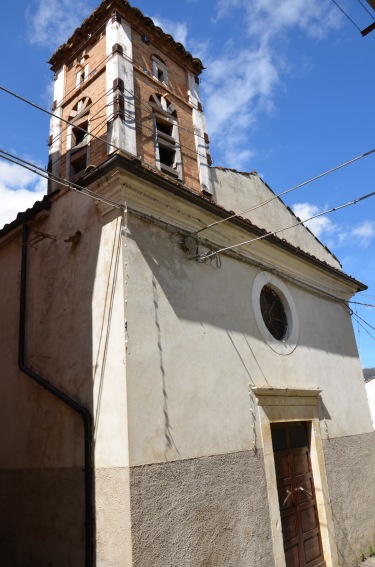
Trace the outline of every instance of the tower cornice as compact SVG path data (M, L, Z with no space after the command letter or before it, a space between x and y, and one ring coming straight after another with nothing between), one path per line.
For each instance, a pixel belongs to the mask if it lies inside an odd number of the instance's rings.
M67 42L61 45L51 57L49 63L53 71L57 71L61 66L76 56L78 52L95 40L96 35L105 29L106 22L112 13L118 10L120 16L124 16L130 24L135 24L138 29L143 29L145 35L152 36L152 40L164 46L168 46L169 50L179 59L184 59L189 69L196 74L199 75L204 68L200 58L195 58L185 48L181 43L175 41L171 35L164 32L160 27L156 26L151 18L147 17L137 8L131 6L127 0L104 0L99 6L74 32Z

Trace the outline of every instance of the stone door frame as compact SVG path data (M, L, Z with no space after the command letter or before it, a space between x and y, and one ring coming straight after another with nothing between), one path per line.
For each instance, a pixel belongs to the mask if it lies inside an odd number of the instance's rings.
M302 389L262 387L252 387L251 390L257 399L264 456L265 468L275 562L275 567L286 567L279 506L271 431L271 423L282 422L300 421L311 422L311 444L310 453L312 469L315 485L316 499L319 517L324 558L328 567L339 567L332 512L330 502L321 436L318 406L321 390L317 389Z

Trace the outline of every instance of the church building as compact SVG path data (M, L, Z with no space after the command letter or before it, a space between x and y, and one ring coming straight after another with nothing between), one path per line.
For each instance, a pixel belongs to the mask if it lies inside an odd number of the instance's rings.
M200 86L204 80L203 63L126 0L105 0L49 59L55 81L49 143L49 194L0 230L0 309L1 315L0 440L0 564L9 567L353 567L375 542L375 439L347 301L367 286L343 272L338 260L294 215L256 173L213 166Z

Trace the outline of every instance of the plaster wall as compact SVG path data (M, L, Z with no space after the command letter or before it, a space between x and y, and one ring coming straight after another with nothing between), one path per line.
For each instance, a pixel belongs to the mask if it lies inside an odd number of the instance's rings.
M275 231L297 223L298 219L287 208L258 176L256 172L250 173L240 173L229 170L221 170L217 168L211 169L214 192L214 197L217 203L228 210L233 211L248 219L259 227L269 231ZM277 234L280 238L284 238L295 246L336 268L341 267L339 262L304 226L300 225ZM242 212L265 202L272 199L269 203L247 212Z
M156 566L167 567L180 565L186 567L246 567L253 565L259 567L269 567L274 564L263 462L263 456L261 450L257 455L247 452L151 465L131 468L131 500L133 535L133 564L142 567Z
M365 385L368 402L370 410L371 417L374 428L375 430L375 379L371 379L373 380L367 382Z
M319 388L323 390L319 418L325 421L322 434L331 438L370 432L372 429L350 317L344 305L317 296L296 285L287 283L296 305L300 326L297 348L287 357L275 353L264 340L256 324L252 303L252 286L259 268L226 256L222 258L222 267L218 270L214 262L210 266L191 261L178 245L178 235L130 216L127 253L128 271L128 379L130 464L135 465L250 450L254 443L259 446L259 426L253 400L249 395L249 385L291 388Z
M326 440L323 442L330 500L334 524L340 567L352 567L360 563L361 552L367 555L369 546L373 547L375 540L374 510L375 506L375 493L373 489L373 473L375 469L375 433L366 434Z
M127 409L125 373L124 285L122 254L122 218L116 211L103 216L93 201L79 194L67 192L54 201L50 213L30 222L30 240L40 231L52 237L42 239L29 248L28 274L26 362L36 372L89 410L93 418L95 464L101 506L113 509L111 525L106 515L98 514L96 526L101 536L97 550L105 556L99 545L109 537L105 533L112 533L117 541L119 525L126 531L122 519L129 516L128 498L118 498L116 509L101 479L106 476L113 479L128 462L127 447ZM0 520L0 545L6 556L14 558L6 564L13 567L31 565L64 567L83 564L84 544L84 449L82 420L77 414L18 370L18 323L21 252L21 234L18 229L0 249L0 283L3 295L0 339L2 362L0 377L0 424L2 431L0 439L0 503L3 513ZM82 238L73 242L79 229Z

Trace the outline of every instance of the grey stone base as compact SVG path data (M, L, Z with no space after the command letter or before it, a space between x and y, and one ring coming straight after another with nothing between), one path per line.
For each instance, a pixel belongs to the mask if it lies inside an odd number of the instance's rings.
M333 439L323 442L329 490L330 494L340 566L345 567L353 567L353 565L360 565L360 555L362 550L367 556L369 547L375 547L375 433Z
M82 469L60 469L4 470L0 471L0 565L6 567L75 567L84 565L84 481Z
M140 567L270 567L274 564L272 542L269 521L269 512L262 451L256 456L249 452L245 452L132 468L130 472L133 565Z

